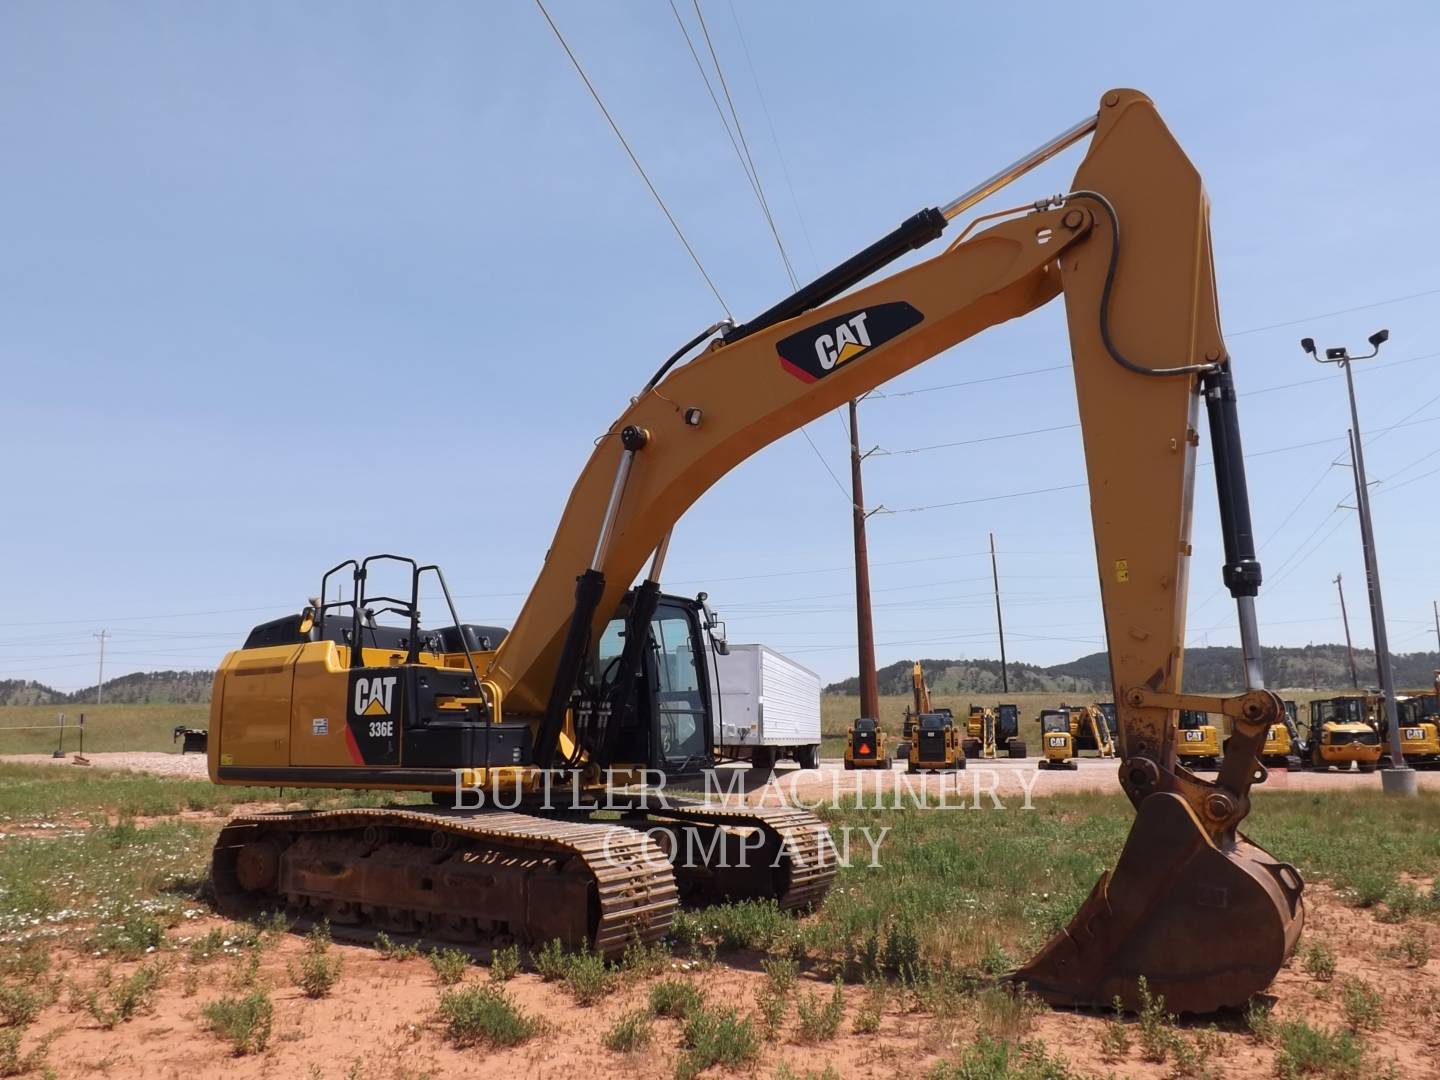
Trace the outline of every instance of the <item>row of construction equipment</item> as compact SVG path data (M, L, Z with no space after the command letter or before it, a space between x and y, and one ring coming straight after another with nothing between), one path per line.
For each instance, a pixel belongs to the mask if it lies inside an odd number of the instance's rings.
M1300 723L1298 703L1286 698L1284 721L1270 725L1259 759L1267 767L1350 770L1352 763L1358 771L1368 773L1391 764L1383 697L1377 689L1309 701L1307 723ZM1396 697L1402 752L1412 767L1433 768L1440 764L1440 672L1436 674L1435 689L1403 691ZM1225 751L1217 727L1209 713L1185 710L1180 712L1177 757L1190 768L1220 768Z
M971 705L962 728L951 709L934 705L920 663L913 664L911 703L904 712L901 740L892 752L888 736L874 717L854 720L845 743L845 768L891 768L896 760L906 762L909 773L961 770L971 759L1026 758L1028 745L1018 736L1019 708L1016 704ZM1269 726L1259 760L1267 767L1347 770L1353 765L1364 773L1389 764L1382 696L1373 690L1309 702L1307 722L1301 724L1297 702L1285 699L1283 720ZM1079 753L1090 752L1103 759L1117 756L1117 715L1113 701L1041 709L1039 717L1042 768L1075 769ZM1405 759L1418 767L1440 766L1440 674L1436 673L1436 688L1402 693L1397 701ZM1176 748L1179 761L1191 770L1220 770L1231 729L1223 719L1218 725L1208 712L1185 709L1178 712Z

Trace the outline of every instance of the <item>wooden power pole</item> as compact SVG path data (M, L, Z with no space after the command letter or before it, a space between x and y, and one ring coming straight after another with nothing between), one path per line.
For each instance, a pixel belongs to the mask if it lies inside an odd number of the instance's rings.
M989 536L989 546L992 565L992 580L994 588L994 593L1001 664L1002 686L1002 692L1008 694L1008 671L1003 626L1003 620L998 582L998 571L993 532Z
M860 717L878 718L879 710L866 533L866 518L862 480L862 457L859 447L857 401L852 399L848 404L850 436L854 541L854 560L856 587L857 644L860 694Z
M1344 627L1349 665L1352 676L1352 685L1354 689L1359 689L1358 675L1354 655L1342 585L1342 577L1338 572L1334 582L1337 586L1342 614L1342 620Z

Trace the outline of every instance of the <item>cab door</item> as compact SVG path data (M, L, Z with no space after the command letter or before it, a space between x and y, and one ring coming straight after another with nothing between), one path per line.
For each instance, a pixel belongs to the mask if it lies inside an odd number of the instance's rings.
M692 609L662 600L651 623L651 684L654 689L651 767L668 770L708 764L712 743L709 704L711 696L703 642L698 621Z

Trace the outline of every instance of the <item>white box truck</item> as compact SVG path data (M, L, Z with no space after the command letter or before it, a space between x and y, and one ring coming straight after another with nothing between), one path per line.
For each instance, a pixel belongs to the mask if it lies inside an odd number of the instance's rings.
M772 649L761 644L729 644L727 654L715 654L714 746L721 760L749 760L756 768L769 768L780 758L791 757L803 768L818 768L821 736L820 680L817 674Z

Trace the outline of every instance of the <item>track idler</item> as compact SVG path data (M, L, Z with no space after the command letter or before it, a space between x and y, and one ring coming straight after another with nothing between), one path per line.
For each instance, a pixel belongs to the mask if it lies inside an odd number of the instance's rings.
M1070 923L1013 977L1054 1005L1109 1007L1117 996L1126 1010L1140 1010L1139 979L1145 978L1150 994L1164 997L1166 1009L1179 1013L1208 1013L1224 1007L1240 1007L1270 984L1298 939L1303 923L1299 874L1238 834L1230 847L1217 846L1182 796L1164 791L1144 799L1115 869L1103 875Z

